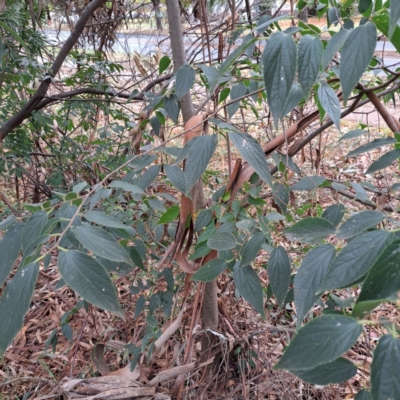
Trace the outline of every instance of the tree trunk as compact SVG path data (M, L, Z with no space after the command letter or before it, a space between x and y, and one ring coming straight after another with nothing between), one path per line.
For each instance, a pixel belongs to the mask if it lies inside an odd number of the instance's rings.
M157 30L162 31L162 15L160 9L160 0L152 0L153 5L154 7L155 15Z

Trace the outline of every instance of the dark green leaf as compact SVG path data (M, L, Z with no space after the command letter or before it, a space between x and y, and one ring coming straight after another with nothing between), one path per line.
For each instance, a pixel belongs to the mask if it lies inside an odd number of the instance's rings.
M147 200L149 205L153 210L157 210L163 212L167 211L166 210L164 206L161 201L157 198L153 198L155 197L151 198L147 198L149 199Z
M137 186L136 186L124 181L112 181L109 185L109 187L113 188L117 188L134 193L142 194L144 193L142 189Z
M380 339L374 353L373 361L371 367L371 394L373 400L392 400L400 398L400 376L398 372L400 369L400 339L390 335L383 335Z
M190 148L186 163L185 175L186 181L186 189L188 193L203 174L206 169L209 162L211 158L214 153L217 143L217 137L214 133L211 135L199 136L196 146Z
M0 318L1 322L0 329L0 357L2 357L7 348L23 325L24 321L24 315L28 312L39 271L39 263L32 263L20 269L8 283L0 300Z
M161 74L168 68L171 63L171 59L167 56L165 55L160 59L159 66L159 74Z
M348 132L340 137L339 141L352 139L366 134L368 133L364 130L360 129L356 129Z
M279 183L275 183L273 186L273 198L275 202L279 207L283 214L286 214L287 210L287 204L288 206L290 192L288 188L285 186Z
M347 239L357 235L361 233L370 228L374 227L378 224L385 218L385 214L381 212L377 211L362 211L352 216L345 222L341 226L337 234L337 239Z
M344 216L345 208L342 204L333 204L326 209L322 215L321 218L328 220L330 222L336 227L338 226Z
M138 299L136 303L135 311L134 315L134 319L138 318L138 317L144 309L145 308L145 304L146 300L144 296L142 294Z
M376 14L372 16L371 20L375 23L378 28L385 36L389 38L389 13L387 9L383 9L379 14ZM396 26L393 34L390 39L391 43L393 44L397 51L398 52L400 52L400 27Z
M349 379L357 373L357 369L355 365L350 361L343 358L339 358L331 363L326 364L322 364L315 368L307 370L290 371L295 375L304 381L308 383L316 385L320 385L337 384Z
M128 254L124 248L107 232L95 226L81 226L73 228L72 230L77 239L82 245L84 247L98 256L112 261L123 262L130 264L132 263Z
M187 192L186 187L186 181L185 176L183 172L178 166L172 165L164 165L164 169L167 176L171 183L176 189L182 193L186 193Z
M8 229L8 230L3 238L0 243L0 288L6 280L18 256L19 252L21 248L22 238L22 230L25 224L21 223L18 223Z
M325 178L322 176L308 176L304 178L303 178L295 184L289 188L293 191L306 191L313 190L317 188L322 184L325 182Z
M372 163L366 172L366 174L371 174L379 170L389 167L392 163L400 158L400 149L394 149L381 156L379 159Z
M351 31L345 29L341 29L340 31L336 33L330 38L329 42L324 51L324 53L322 59L322 70L325 70L328 65L332 60L335 55L343 45L347 39L351 32Z
M358 11L362 14L369 10L372 6L372 0L360 0L358 6Z
M144 265L141 257L135 247L129 247L129 252L131 259L135 265L142 269L144 269Z
M391 39L394 33L396 28L398 27L398 23L400 19L400 2L395 0L391 0L390 5L390 14L389 12L390 17L389 30L388 35L389 39Z
M343 93L344 104L346 104L351 92L368 66L371 60L375 50L377 34L375 24L368 21L367 23L358 27L351 32L343 47L341 58L340 73L340 77Z
M160 171L161 167L160 163L159 165L154 165L147 169L140 178L137 184L137 186L143 190L147 189L150 185L157 177Z
M232 233L226 232L216 232L215 234L208 239L207 244L209 248L214 249L219 251L222 250L228 250L234 248L236 245L236 240Z
M263 62L265 85L268 97L268 102L276 125L283 114L287 98L291 89L296 71L297 63L296 44L291 36L278 31L271 35L267 42L262 58Z
M15 222L16 218L14 215L9 215L7 218L3 219L0 223L0 230L3 230L7 228L13 223Z
M284 301L290 285L291 267L290 260L285 249L283 247L279 246L272 251L269 259L268 266L268 274L273 293L275 296L279 307L283 306Z
M390 234L387 231L379 230L366 233L350 241L348 245L342 249L330 267L322 284L318 291L320 293L326 290L335 289L349 286L364 276L376 261L384 249L389 243Z
M169 208L167 210L160 218L158 222L158 224L162 224L171 222L175 220L179 214L180 210L180 207L176 205L174 206L172 206Z
M330 7L328 10L327 16L328 24L328 29L332 24L336 26L337 24L340 20L340 10L336 7Z
M249 135L245 133L239 132L234 132L229 132L229 136L233 143L238 149L242 156L257 173L263 181L271 187L273 186L272 181L272 177L270 173L264 152L259 144L256 139Z
M180 99L187 93L188 93L195 81L196 74L193 68L190 65L186 64L181 66L176 73L176 84L175 89L178 99Z
M284 117L292 111L300 102L303 97L303 92L299 84L295 81L293 83L288 95L286 101L282 115L282 117Z
M111 261L101 257L96 256L95 259L97 261L109 272L116 272L120 274L126 274L133 269L133 268L132 264L128 264L123 262L119 262Z
M34 241L41 233L43 228L46 224L48 220L47 211L39 211L41 212L34 213L28 220L25 224L22 234L22 250L24 254L30 243Z
M314 217L306 218L300 221L295 225L289 228L285 229L283 233L289 240L293 241L297 241L304 242L310 244L316 244L326 237L330 235L335 233L335 226L330 222L322 218Z
M308 252L296 274L294 280L294 286L295 302L297 314L297 325L300 326L304 318L312 307L313 307L319 297L316 293L321 284L332 261L335 255L335 248L329 244L324 244Z
M200 211L195 221L194 232L197 232L201 230L201 229L209 224L212 218L212 211L208 209L204 209Z
M177 97L174 95L170 95L169 97L165 97L164 100L164 107L167 112L168 116L172 119L173 122L177 122L177 120L179 115L179 111L180 109Z
M120 307L116 290L105 268L93 258L86 254L75 250L60 251L58 257L58 266L62 277L69 287L85 300L102 309L122 314Z
M256 257L260 251L261 247L265 240L265 236L263 232L258 232L251 237L249 241L245 243L240 252L242 259L241 258L242 265L247 265L251 263Z
M216 258L210 261L204 265L199 268L192 277L192 280L196 281L205 282L209 282L213 280L223 272L227 266L227 262L225 260Z
M371 398L369 392L364 389L360 390L354 400L371 400Z
M395 143L396 143L396 139L394 138L388 137L386 138L379 138L372 141L357 148L346 155L346 158L353 157L364 153L381 147Z
M339 131L340 131L340 120L341 116L340 103L338 98L336 94L330 86L323 82L320 85L318 89L318 98L323 108L327 113Z
M155 134L158 136L160 135L161 124L159 120L156 116L154 116L150 118L150 124Z
M241 296L253 306L256 311L260 313L263 318L264 316L263 291L258 275L255 272L251 266L246 266L244 267L239 267L234 270L234 279L237 289Z
M311 35L305 35L300 40L298 44L298 71L299 81L304 93L304 97L307 97L310 90L317 78L322 59L323 47L319 38Z
M355 318L338 315L324 315L314 319L299 330L297 334L286 349L281 359L275 367L277 369L286 369L295 373L299 370L307 370L312 369L327 363L331 363L352 347L355 342L362 331L362 326Z
M83 216L89 221L95 223L99 225L114 228L128 229L130 227L124 224L119 220L106 214L102 212L96 211L89 211Z
M234 100L243 96L247 93L248 89L246 85L242 84L237 84L233 85L231 90L230 92L230 96L231 100ZM228 105L228 115L230 119L236 112L238 110L240 105L240 101L239 100L236 102L234 102Z

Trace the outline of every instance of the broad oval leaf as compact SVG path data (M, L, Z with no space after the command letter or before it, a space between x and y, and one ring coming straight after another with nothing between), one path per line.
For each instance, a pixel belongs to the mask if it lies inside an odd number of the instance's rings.
M275 183L273 186L272 191L273 195L273 199L284 215L287 213L287 206L289 202L290 191L286 186L279 183Z
M375 50L377 33L375 24L371 22L367 22L367 23L358 27L351 32L344 45L341 56L340 73L340 77L343 93L344 104L346 104L351 92L368 66L371 60Z
M379 170L389 167L392 163L400 158L400 149L394 149L381 156L379 159L372 163L366 172L366 174L371 174Z
M265 154L259 143L251 136L245 133L233 131L229 132L229 136L234 145L236 146L243 157L248 163L255 170L262 180L266 183L271 187L273 186L271 173L270 174Z
M217 251L224 250L228 250L234 248L236 245L236 240L233 234L228 232L216 232L214 235L209 238L207 242L207 246L212 249L219 250Z
M0 320L2 321L0 327L0 357L2 357L7 348L23 325L24 321L24 315L28 312L38 275L39 271L39 263L32 263L20 269L8 283L0 300Z
M355 236L363 232L368 229L373 227L380 223L385 217L384 213L377 211L362 211L352 216L346 221L341 225L337 234L337 239L347 239Z
M205 282L209 282L213 280L217 277L224 271L227 266L227 262L222 259L214 259L199 268L194 274L191 279L195 281Z
M89 211L83 216L90 222L92 222L97 224L103 226L114 228L129 229L130 227L124 224L119 220L102 212L98 211Z
M290 285L291 267L290 260L285 249L281 245L272 251L269 259L267 268L268 270L268 274L273 294L275 295L279 307L283 306L284 301Z
M351 32L351 31L346 29L342 29L336 33L330 38L329 42L324 51L322 59L322 70L325 70L328 65L332 60L335 55L343 45L346 41Z
M364 130L360 129L356 129L348 132L340 137L339 141L352 139L366 134L368 133Z
M180 109L177 97L174 95L170 95L169 97L165 97L164 100L164 107L167 112L168 116L173 120L171 121L177 122L179 114Z
M83 247L100 257L102 257L112 261L123 262L130 264L133 264L127 252L109 233L104 230L94 226L79 226L72 229L77 240L81 243Z
M391 239L389 232L383 230L379 230L366 233L354 239L345 247L341 251L331 265L327 273L323 282L317 291L321 293L326 290L336 289L346 287L352 284L367 274L368 270L372 267Z
M217 143L217 136L214 134L199 137L198 141L195 146L193 146L190 148L186 163L185 173L186 183L186 189L188 193L203 174L206 169L209 162L215 150Z
M241 257L242 257L241 261L242 265L247 265L251 263L256 257L261 248L261 247L265 240L265 234L261 232L258 232L252 236L248 242L246 242L240 252Z
M284 117L294 109L300 102L303 97L303 91L298 83L299 82L294 81L288 95L286 101L282 115L282 117Z
M260 313L261 316L264 317L264 311L263 292L260 280L258 276L251 266L246 266L242 267L238 267L234 269L234 279L236 287L241 296L254 307L255 310Z
M301 328L288 346L279 362L274 368L277 369L286 369L295 373L299 370L308 370L333 361L340 357L343 353L350 349L355 342L362 331L362 326L355 318L338 315L324 315L314 319Z
M147 169L140 178L137 184L138 187L143 190L147 189L150 185L156 178L160 172L161 166L159 163L158 165L154 165Z
M180 212L180 207L176 205L168 208L165 212L160 218L158 222L158 224L162 224L171 222L175 220L178 216Z
M298 181L298 182L289 188L293 191L308 191L313 190L317 188L327 180L322 176L307 176Z
M65 282L80 296L87 301L96 306L105 310L122 314L120 307L116 290L105 268L92 257L84 253L75 250L59 251L58 262L58 267Z
M231 90L230 93L230 97L232 101L236 99L245 96L248 91L248 89L246 85L242 84L237 84L233 85ZM232 103L228 105L227 110L228 108L228 115L230 119L236 112L239 108L240 104L240 100L237 101Z
M200 211L196 218L194 228L194 232L197 232L201 230L201 229L209 224L212 218L212 211L208 209L204 209Z
M167 176L170 181L175 188L182 193L186 193L187 192L186 185L186 181L185 176L183 172L178 166L174 165L164 165L164 169Z
M112 181L109 185L109 187L113 188L117 188L134 193L143 194L144 192L142 189L137 186L124 181Z
M384 146L396 143L396 138L387 137L385 138L379 138L372 141L357 148L346 155L346 158L348 158L356 156L375 149L380 148Z
M34 241L40 234L43 228L46 224L48 220L47 211L39 211L41 212L34 213L28 220L25 224L22 234L22 250L24 254L30 243Z
M310 90L317 78L322 59L323 47L319 38L311 35L305 35L300 40L298 44L298 59L299 81L304 93L304 97L307 97Z
M304 381L311 384L317 385L321 385L336 384L341 383L349 379L354 376L357 372L357 367L350 361L343 358L339 358L331 363L320 365L314 369L304 370L290 371L295 375Z
M323 213L321 217L327 220L332 223L335 227L337 227L343 218L345 210L345 207L341 204L334 204L330 206L323 212Z
M15 222L16 218L14 215L9 215L7 218L3 219L0 223L0 230L2 230L6 229L12 224Z
M400 339L392 336L393 335L383 335L380 339L376 348L374 351L373 360L371 367L371 391L372 399L381 400L400 399L400 378L398 372L400 369Z
M335 233L335 226L330 222L322 218L316 217L312 217L310 218L306 218L300 221L295 225L289 228L285 229L283 233L289 240L293 241L297 241L304 242L310 244L316 244L326 237L330 235Z
M19 252L21 248L22 238L22 232L24 225L23 223L18 223L8 229L8 230L3 238L0 243L0 287L4 284L18 256Z
M160 59L159 66L159 74L161 74L168 68L171 63L171 59L166 55Z
M323 82L320 85L318 89L318 98L323 108L327 113L332 120L339 131L340 131L340 120L341 116L340 103L338 98L336 94L330 86Z
M316 293L322 282L335 255L335 248L329 244L324 244L308 252L304 258L301 265L296 274L294 280L294 293L297 316L297 326L300 326L304 318L312 307L313 307L319 297Z
M176 82L175 89L178 99L181 99L185 94L189 92L189 91L193 85L195 80L196 74L193 68L190 65L186 64L181 66L176 73Z
M282 115L285 107L286 101L292 85L296 71L297 63L297 55L296 44L291 36L281 32L275 32L268 40L262 57L263 63L265 85L268 98L268 102L276 125Z
M398 26L398 23L400 19L400 2L395 0L391 0L390 5L390 10L389 17L390 15L389 25L388 38L391 39L395 31Z

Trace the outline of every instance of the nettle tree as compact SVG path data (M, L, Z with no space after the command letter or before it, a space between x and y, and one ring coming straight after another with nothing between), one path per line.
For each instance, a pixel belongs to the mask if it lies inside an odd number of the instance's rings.
M32 51L30 43L2 19L0 26L9 35L2 42L3 72L1 93L10 92L1 108L3 122L0 128L3 154L3 175L7 177L5 160L31 156L33 143L49 134L49 126L58 121L64 140L46 145L57 155L60 176L65 178L64 162L71 169L76 162L104 164L94 184L85 178L84 170L75 174L71 192L62 183L48 182L53 188L46 201L26 206L31 215L10 215L0 223L4 236L0 243L0 285L5 284L0 301L0 355L4 353L23 324L41 268L47 268L55 252L61 279L57 287L68 285L82 300L76 307L88 307L88 303L124 317L112 277L136 272L140 278L129 288L136 297L136 317L146 308L148 329L139 346L128 345L133 369L142 355L148 361L180 326L188 295L194 293L191 319L203 322L202 351L205 360L211 352L218 323L218 278L225 273L235 282L236 290L263 318L266 301L282 308L294 301L297 332L275 368L287 370L307 382L321 385L343 382L356 374L358 368L343 356L370 325L380 325L383 333L375 348L371 371L371 391L362 390L356 398L391 399L400 398L400 383L395 368L400 365L400 339L395 320L370 320L367 315L384 302L397 302L400 288L400 234L384 228L397 223L386 213L395 211L390 203L379 207L368 197L368 191L387 196L399 186L387 187L384 193L369 182L336 181L319 175L307 177L293 158L315 139L321 138L332 125L341 130L341 119L368 103L372 103L393 134L382 136L348 152L347 159L386 146L393 147L370 165L366 172L370 177L399 160L400 123L391 116L384 104L394 99L400 88L397 71L374 54L378 38L385 38L400 52L400 2L319 0L318 17L327 17L328 30L300 21L288 27L287 17L262 16L255 22L247 2L245 22L214 29L204 21L201 25L204 57L201 62L186 63L178 1L166 0L174 71L168 55L158 60L157 77L142 92L138 83L131 89L115 90L109 77L121 69L120 65L71 51L89 20L104 7L111 11L114 2L95 0L87 4L71 34L51 64L34 65L38 50ZM363 205L366 210L352 214L341 203L315 208L315 216L305 218L290 205L291 192L314 190L318 188L349 198ZM268 106L270 136L259 141L246 132L250 125L235 123L235 114L253 112L253 124L261 123L260 110ZM15 70L7 70L12 61L24 65L28 82L44 71L39 88L18 102L11 94L25 86ZM66 57L79 61L83 70L66 79L63 87L73 86L69 92L49 93ZM111 118L112 136L105 128L91 127L83 115L96 112L100 99ZM171 328L163 331L154 314L159 308L169 317L175 302L182 309ZM229 171L218 171L214 165L216 146L227 147ZM164 133L170 122L177 123L181 109L185 131L166 140ZM86 130L101 135L91 143L96 154L84 152ZM191 334L184 351L184 363L191 362L196 335ZM128 109L132 102L143 102L133 127ZM293 245L305 255L295 267L289 254ZM349 140L367 134L362 128L343 134L339 140ZM261 250L270 254L267 265L254 264ZM259 272L267 269L269 286L261 284ZM67 317L61 322L64 334L72 336ZM232 143L242 157L233 162L231 152ZM167 283L163 290L156 291L156 281L162 279ZM177 378L176 393L179 397L184 378ZM219 40L220 51L213 53L212 39ZM323 312L317 317L311 311L317 303ZM124 132L131 128L133 150ZM338 296L338 290L350 291L346 300ZM193 104L200 89L205 93L198 104ZM279 212L270 210L269 197ZM56 345L56 331L48 340ZM232 43L224 47L224 34ZM243 39L239 45L232 46L240 35ZM299 11L309 3L299 1ZM300 179L291 185L293 173ZM184 300L178 294L183 286ZM286 225L281 233L278 224Z

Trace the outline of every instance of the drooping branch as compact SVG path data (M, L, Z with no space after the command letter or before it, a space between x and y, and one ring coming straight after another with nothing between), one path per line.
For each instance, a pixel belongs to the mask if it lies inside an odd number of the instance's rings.
M32 112L42 100L46 94L52 79L59 71L65 59L77 41L79 37L85 28L87 22L94 12L106 2L106 0L92 0L82 13L73 30L61 49L47 74L42 81L39 87L27 103L13 116L0 127L0 142L14 129L20 125L24 120L29 117Z

